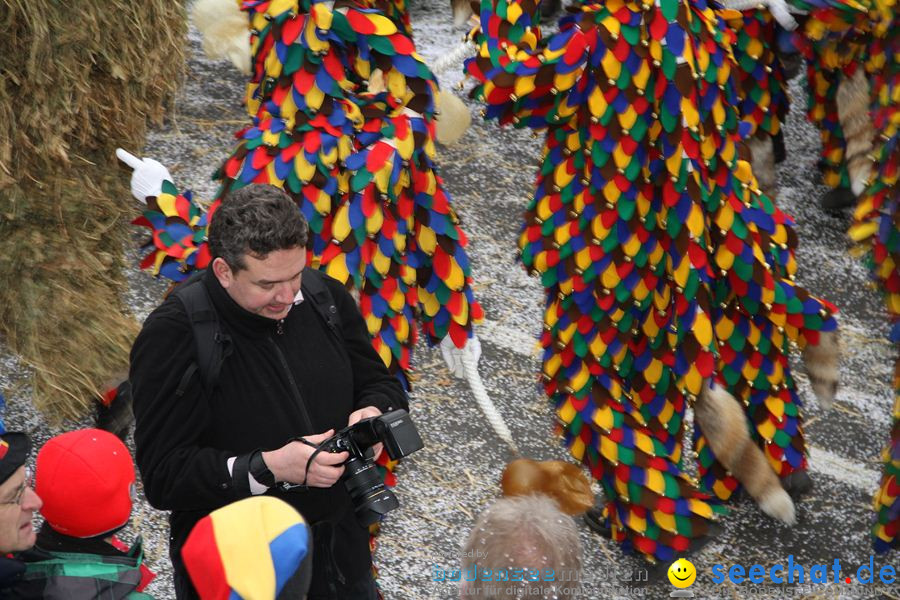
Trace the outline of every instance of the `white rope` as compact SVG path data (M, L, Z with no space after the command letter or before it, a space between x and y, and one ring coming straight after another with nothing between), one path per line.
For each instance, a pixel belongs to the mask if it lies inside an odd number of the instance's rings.
M480 409L499 438L505 442L517 456L521 454L513 440L512 435L503 418L488 395L477 368L477 364L468 353L463 352L461 358L467 380L478 405Z
M477 368L477 362L466 352L461 352L461 359L467 381L479 408L499 438L505 442L516 455L521 454L514 441L511 433L503 418L489 396ZM432 72L437 79L446 71L452 68L458 68L464 59L472 55L476 45L467 37L451 51L445 54L431 65Z
M463 60L471 55L475 48L474 43L467 39L456 46L453 50L439 58L431 67L432 73L440 80L440 75L452 67L458 67Z

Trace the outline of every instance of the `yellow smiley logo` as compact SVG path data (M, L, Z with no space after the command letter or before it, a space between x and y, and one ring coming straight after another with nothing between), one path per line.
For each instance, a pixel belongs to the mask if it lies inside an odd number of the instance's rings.
M668 569L668 577L672 585L677 588L686 588L691 586L694 582L696 578L696 570L693 564L688 560L681 558L674 562Z

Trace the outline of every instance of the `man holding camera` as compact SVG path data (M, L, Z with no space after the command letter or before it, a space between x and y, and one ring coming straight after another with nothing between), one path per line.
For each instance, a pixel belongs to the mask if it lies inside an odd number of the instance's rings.
M149 501L155 508L170 510L170 549L178 598L197 597L181 563L180 549L194 524L213 510L249 495L268 493L289 502L312 524L315 543L310 599L375 599L377 594L372 576L367 529L357 521L350 496L340 479L349 453L315 452L315 447L349 424L409 405L401 385L388 371L370 344L367 328L350 294L336 280L306 269L308 225L296 205L284 192L270 185L250 185L226 197L211 218L208 236L212 259L205 273L184 283L149 315L132 349L130 379L134 401L136 457ZM201 349L197 322L215 322L215 353ZM314 280L325 287L332 303L324 309L305 296ZM199 286L210 304L198 311L187 286Z

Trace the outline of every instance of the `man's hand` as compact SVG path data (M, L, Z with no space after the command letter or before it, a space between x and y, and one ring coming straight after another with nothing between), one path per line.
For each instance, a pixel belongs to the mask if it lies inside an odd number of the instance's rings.
M163 180L172 181L172 177L165 166L153 159L149 158L141 159L118 147L116 154L120 160L133 169L131 180L131 190L134 197L146 205L148 197L158 197L161 192Z
M348 426L351 426L360 421L366 418L379 416L383 413L379 409L373 406L368 406L352 412L349 416L348 421Z
M381 410L372 406L368 406L352 412L349 417L348 422L348 426L352 425L366 418L372 417L376 417L382 414ZM383 443L377 443L372 447L374 451L374 459L377 460L383 450Z
M328 488L335 484L340 478L344 471L343 463L349 458L348 452L332 453L323 451L318 454L310 465L308 474L306 468L309 458L315 452L314 448L299 441L293 441L276 450L262 453L262 457L277 481L282 481L299 485L304 483L310 487ZM334 429L322 433L304 437L309 443L317 445L334 434Z

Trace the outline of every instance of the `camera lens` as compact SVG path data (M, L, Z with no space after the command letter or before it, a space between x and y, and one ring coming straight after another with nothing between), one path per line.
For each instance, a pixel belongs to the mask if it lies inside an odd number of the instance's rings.
M378 521L382 515L398 507L399 503L393 493L386 488L373 460L364 460L353 457L345 463L345 486L354 505L358 521L365 527Z

